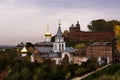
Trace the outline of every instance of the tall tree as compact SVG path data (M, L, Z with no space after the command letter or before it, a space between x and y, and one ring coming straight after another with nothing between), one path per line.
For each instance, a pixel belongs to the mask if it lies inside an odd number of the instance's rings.
M115 20L107 21L103 20L105 19L97 19L99 20L94 20L87 26L90 31L103 31L114 30L114 27L113 29L114 25L120 25L120 21Z
M31 42L27 42L26 45L28 47L34 47L34 46Z

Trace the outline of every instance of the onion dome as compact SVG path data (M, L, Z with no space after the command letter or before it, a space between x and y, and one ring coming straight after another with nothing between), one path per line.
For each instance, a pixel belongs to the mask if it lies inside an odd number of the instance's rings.
M49 31L49 25L47 25L47 33L46 31L45 36L51 36L51 33Z
M46 32L45 35L46 36L51 36L51 33L50 32Z
M25 45L21 51L21 53L27 53L28 51L25 47Z

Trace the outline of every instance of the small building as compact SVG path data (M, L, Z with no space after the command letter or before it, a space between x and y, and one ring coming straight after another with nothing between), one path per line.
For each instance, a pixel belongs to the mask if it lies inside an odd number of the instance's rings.
M21 57L23 57L27 56L28 51L25 46L24 46L22 50L21 51Z
M73 63L76 64L80 65L84 62L87 62L88 60L89 59L85 57L75 56L73 58Z
M86 49L86 55L88 58L95 57L98 59L98 63L101 65L103 63L107 63L107 64L111 62L112 62L112 46L111 42L93 42L93 43L89 45Z

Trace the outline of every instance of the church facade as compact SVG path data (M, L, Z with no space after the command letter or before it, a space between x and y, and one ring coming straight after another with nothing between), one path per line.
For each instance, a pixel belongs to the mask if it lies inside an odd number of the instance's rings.
M51 60L55 62L57 64L61 64L62 61L66 55L67 55L67 56L69 59L69 63L71 63L73 58L73 53L74 55L75 51L72 47L66 47L66 41L65 43L64 38L61 30L60 23L58 29L56 36L55 37L55 41L53 42L51 42L51 38L52 36L50 32L49 33L49 29L46 34L45 32L45 41L44 42L40 42L36 48L32 55L34 59L34 60L31 61L33 62L37 62L41 63L45 61L50 59Z

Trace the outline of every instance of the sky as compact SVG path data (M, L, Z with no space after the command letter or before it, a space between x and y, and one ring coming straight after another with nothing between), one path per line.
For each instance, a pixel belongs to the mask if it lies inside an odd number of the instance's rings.
M50 29L49 29L53 36L54 35L55 35L57 31L59 20L60 18L61 22L61 26L62 32L65 30L69 30L69 28L73 23L74 25L78 22L76 21L79 21L81 28L81 30L85 31L89 30L87 28L88 23L89 25L92 20L102 19L109 20L120 20L120 4L119 6L120 0L0 0L0 45L16 45L21 42L30 42L34 43L44 41L45 39L44 33L45 34L47 30L47 26L48 24Z

